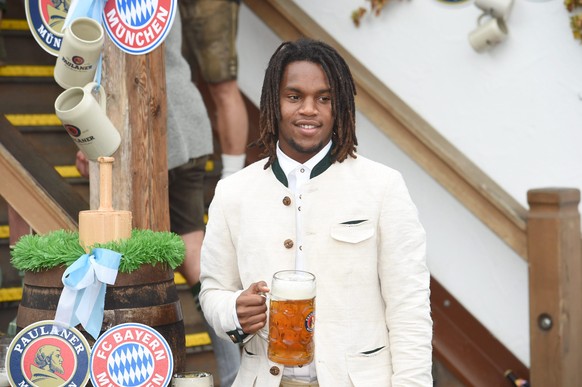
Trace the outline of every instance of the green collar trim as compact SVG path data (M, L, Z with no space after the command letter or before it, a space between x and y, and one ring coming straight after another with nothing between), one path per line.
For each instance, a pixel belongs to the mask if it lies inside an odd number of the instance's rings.
M286 187L288 187L288 181L286 176L279 163L278 159L276 158L273 163L272 166L272 170L276 178Z
M310 178L313 178L321 174L327 170L331 165L332 164L331 159L331 147L329 151L326 155L325 155L323 159L314 167L311 173Z
M315 177L321 174L327 170L332 164L331 159L331 147L330 150L319 163L315 166L311 172L310 179ZM275 176L285 187L288 187L288 182L287 178L278 161L278 159L275 159L272 165L272 169Z

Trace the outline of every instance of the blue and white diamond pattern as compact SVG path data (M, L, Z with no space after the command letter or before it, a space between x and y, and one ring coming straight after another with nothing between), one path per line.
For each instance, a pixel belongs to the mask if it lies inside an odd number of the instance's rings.
M125 23L127 25L131 27L141 27L145 25L149 22L158 6L158 0L117 0L117 8L120 16Z
M135 387L140 386L150 378L154 370L154 364L153 357L150 351L142 345L134 343L128 343L117 347L108 359L108 371L115 383L122 386L131 387Z

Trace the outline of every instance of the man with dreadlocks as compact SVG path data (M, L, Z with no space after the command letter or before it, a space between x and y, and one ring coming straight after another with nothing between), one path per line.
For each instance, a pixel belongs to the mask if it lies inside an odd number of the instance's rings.
M354 386L361 387L432 386L431 365L432 324L429 301L429 274L425 260L425 233L400 172L356 154L354 84L348 65L332 47L320 41L303 40L282 43L271 58L265 75L260 104L260 145L264 147L266 158L219 182L211 205L206 235L202 250L202 281L201 302L205 316L218 333L244 345L242 364L233 386L279 387L298 386ZM275 272L288 269L306 270L316 275L316 313L314 333L315 351L314 361L303 366L287 367L268 360L266 335L267 307L264 294L269 291L268 283Z

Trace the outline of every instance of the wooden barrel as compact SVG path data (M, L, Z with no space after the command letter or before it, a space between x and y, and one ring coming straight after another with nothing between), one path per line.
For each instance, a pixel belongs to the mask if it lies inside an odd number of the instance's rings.
M145 324L157 330L166 340L172 351L174 362L174 372L183 372L185 365L185 333L181 305L175 284L173 271L165 265L160 264L155 266L145 265L129 274L119 273L114 285L108 285L105 300L103 323L101 333L114 326L130 322ZM22 300L19 306L17 317L17 326L21 329L35 322L42 320L54 320L55 314L63 287L62 278L65 268L61 267L38 272L26 272L24 278ZM82 332L92 346L95 340L80 326L76 327Z

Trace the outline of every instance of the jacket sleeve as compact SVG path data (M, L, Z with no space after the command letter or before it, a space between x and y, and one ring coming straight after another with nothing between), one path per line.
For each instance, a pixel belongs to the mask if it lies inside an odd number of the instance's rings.
M410 197L402 176L397 172L388 184L381 209L379 264L379 272L383 297L386 305L386 319L392 357L393 372L392 387L432 386L432 320L430 314L430 276L426 263L426 235L418 217L418 212Z
M236 254L228 221L224 215L228 211L224 210L227 202L224 197L224 190L221 180L216 187L214 197L209 210L209 218L201 253L201 282L200 303L206 319L220 337L230 340L226 332L236 329L234 320L236 299L242 290L242 286L239 274Z

